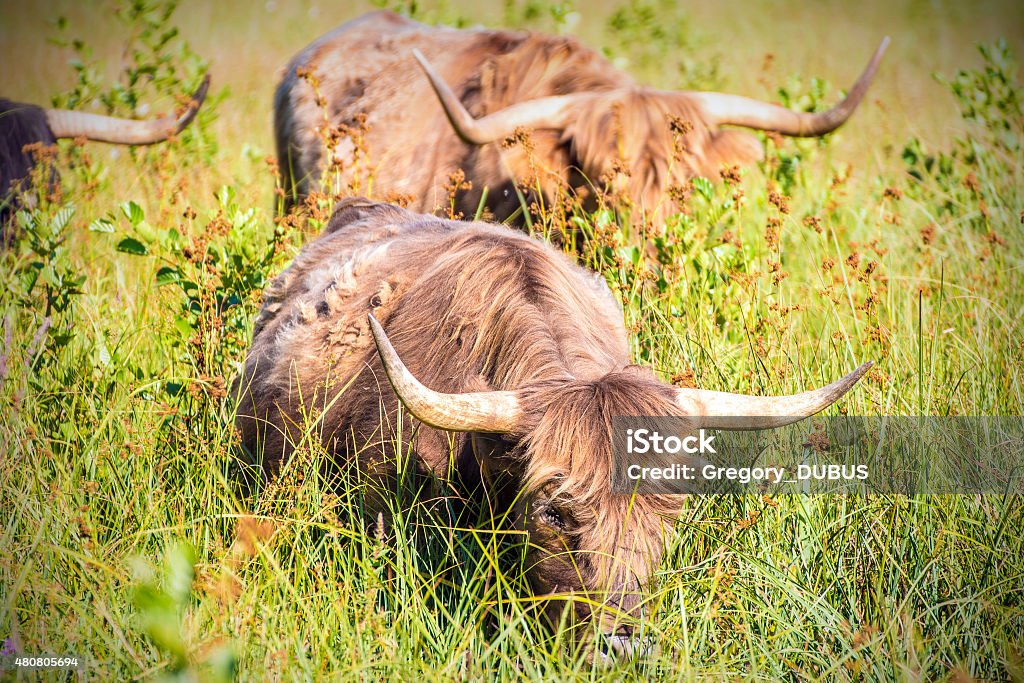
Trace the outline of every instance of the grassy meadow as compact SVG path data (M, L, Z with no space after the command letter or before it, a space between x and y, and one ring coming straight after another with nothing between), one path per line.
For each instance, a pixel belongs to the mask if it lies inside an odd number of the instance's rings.
M244 357L263 288L324 225L329 199L296 220L276 221L270 97L281 69L295 52L336 24L374 7L356 2L200 2L18 3L0 0L1 95L19 100L139 117L167 110L209 70L214 88L196 122L173 142L141 150L64 141L54 159L64 190L25 215L0 260L0 630L5 652L78 654L88 661L82 680L720 680L1024 680L1024 503L1017 495L709 497L689 499L650 592L648 629L661 649L644 660L591 669L563 634L544 631L523 578L518 535L488 531L486 522L431 495L406 490L394 499L395 526L385 531L358 518L361 490L331 490L315 475L318 452L303 450L281 478L263 483L239 458L228 389ZM1024 410L1024 101L1019 65L1024 53L1024 5L1017 3L707 3L648 0L452 2L391 4L425 21L522 27L577 34L645 82L664 87L715 88L808 109L828 107L853 80L883 34L894 40L869 97L848 124L826 140L765 139L767 161L736 176L693 181L685 213L656 228L651 251L608 211L568 219L542 210L536 230L548 237L570 225L591 237L579 258L602 273L623 302L635 359L677 384L751 393L790 393L833 380L867 359L876 362L868 377L831 411L859 415L1020 415ZM20 679L73 680L78 674L51 672Z

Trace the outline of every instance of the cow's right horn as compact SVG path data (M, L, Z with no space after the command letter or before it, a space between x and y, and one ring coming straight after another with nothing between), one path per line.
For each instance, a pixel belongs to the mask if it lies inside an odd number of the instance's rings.
M890 40L887 36L882 41L857 81L842 101L827 111L816 113L796 112L783 107L736 95L711 92L693 93L710 121L718 125L736 125L755 129L772 131L791 136L820 136L833 131L845 122L856 109L865 95L876 73Z
M461 432L476 432L505 433L514 432L521 422L522 412L517 392L506 391L448 394L433 391L419 382L403 363L378 321L371 313L368 317L371 330L385 371L396 394L408 411L420 421L435 428Z
M836 401L852 388L872 366L872 362L866 362L844 377L822 388L788 396L754 396L689 388L676 389L676 401L685 414L694 416L701 425L726 430L750 430L776 428L796 422L819 412Z
M47 121L56 138L70 138L83 137L93 140L112 143L138 145L151 144L162 141L184 129L195 117L207 94L210 78L207 74L186 108L180 116L170 115L147 121L120 118L60 109L45 109Z
M454 130L463 141L469 144L482 145L509 137L519 128L530 129L561 129L566 127L570 121L575 107L586 94L544 97L515 104L475 120L441 76L435 70L418 49L413 49L413 54L428 78Z

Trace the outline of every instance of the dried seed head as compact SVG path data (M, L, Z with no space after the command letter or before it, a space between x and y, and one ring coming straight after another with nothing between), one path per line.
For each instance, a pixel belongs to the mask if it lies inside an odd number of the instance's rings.
M920 233L921 239L923 244L928 245L932 244L936 236L937 228L936 224L929 224L920 229Z

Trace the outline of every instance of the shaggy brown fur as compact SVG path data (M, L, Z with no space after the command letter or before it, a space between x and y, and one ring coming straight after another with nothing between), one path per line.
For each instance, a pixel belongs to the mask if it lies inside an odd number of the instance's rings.
M34 105L23 104L0 98L0 243L6 241L5 229L19 206L18 194L27 188L31 173L38 161L35 153L30 150L36 145L51 146L56 144L56 139L47 122L44 110ZM50 167L45 174L47 185L44 191L51 191L56 188L58 179L55 171ZM29 195L30 206L34 199Z
M449 221L358 198L342 202L327 228L268 289L240 386L238 425L247 448L262 454L267 471L273 473L309 433L327 450L335 466L353 468L375 481L395 475L394 443L411 445L420 467L439 476L488 482L503 477L515 481L514 526L530 533L530 579L538 593L585 592L627 611L636 605L636 589L647 580L661 553L663 523L678 512L679 496L622 496L611 493L612 416L680 414L671 388L631 362L620 309L601 278L578 267L554 249L523 234L494 225ZM527 415L516 435L452 434L417 424L406 413L399 431L399 403L383 370L366 321L370 311L378 318L408 369L429 388L447 393L520 389Z
M749 133L710 126L688 93L658 91L638 85L594 51L567 37L494 30L428 27L388 12L374 12L338 27L302 51L291 61L275 95L275 126L278 155L290 203L318 188L324 164L323 124L326 116L331 125L354 126L361 115L367 116L365 151L372 165L372 188L377 196L412 195L414 209L432 212L449 205L445 182L460 169L473 184L456 195L456 211L473 216L487 187L487 206L502 221L521 207L513 182L539 185L547 200L560 191L592 186L617 193L650 213L673 210L666 192L697 174L716 179L724 164L748 164L762 158L761 143ZM497 142L476 147L462 142L454 132L428 82L411 55L414 47L422 52L476 118L518 103L552 95L591 93L593 100L566 130L533 130L529 142L504 149ZM335 153L343 168L341 192L365 169L354 164L355 146L344 139ZM672 119L691 123L680 154L673 153ZM312 85L298 74L300 70L314 73L325 105L318 106Z

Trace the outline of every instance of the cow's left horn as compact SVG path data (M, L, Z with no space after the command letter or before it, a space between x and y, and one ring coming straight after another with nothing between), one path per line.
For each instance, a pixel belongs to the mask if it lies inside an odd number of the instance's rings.
M162 141L184 129L195 117L206 96L210 80L208 73L180 116L171 115L148 121L120 118L60 109L45 109L47 121L55 137L60 138L84 137L93 140L112 143L138 145L151 144Z
M448 394L433 391L419 382L403 363L378 321L371 313L368 318L378 352L389 380L397 396L412 415L422 422L433 427L450 431L504 433L514 432L521 422L522 410L517 392L506 391Z
M695 389L677 389L677 402L686 414L694 417L704 425L720 429L733 430L744 430L777 428L793 423L819 412L837 400L853 387L873 364L867 361L845 377L824 387L795 395L775 397L763 397Z
M575 105L585 98L586 94L544 97L516 104L478 119L474 119L441 76L435 70L418 49L414 49L413 54L428 78L454 130L463 141L469 144L482 145L509 137L519 128L530 129L563 129L570 122Z
M710 92L692 93L699 102L710 122L720 125L735 125L762 130L768 130L791 136L820 136L835 130L851 116L867 92L890 41L887 36L882 41L859 78L843 100L828 111L817 113L796 112L783 107L736 95Z

